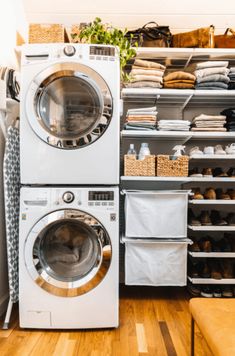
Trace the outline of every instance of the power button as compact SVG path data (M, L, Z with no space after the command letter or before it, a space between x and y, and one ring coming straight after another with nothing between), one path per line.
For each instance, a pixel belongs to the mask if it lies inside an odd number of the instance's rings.
M73 202L74 198L74 194L72 192L68 191L64 193L62 197L62 198L65 203L69 203Z
M64 47L64 51L63 49L65 55L68 56L73 56L75 54L76 50L74 46L68 45Z

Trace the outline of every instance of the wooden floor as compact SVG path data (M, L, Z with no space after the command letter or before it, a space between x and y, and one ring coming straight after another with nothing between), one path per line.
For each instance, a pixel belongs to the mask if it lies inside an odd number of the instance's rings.
M23 356L31 355L50 356L68 356L72 355L87 356L133 356L137 355L166 356L186 356L190 355L190 318L188 306L188 301L189 297L184 288L178 288L122 287L120 291L120 327L116 329L88 330L56 331L34 330L19 329L17 312L15 311L11 325L11 329L7 330L0 330L0 356L12 356L16 355ZM196 330L196 356L212 356L198 330Z

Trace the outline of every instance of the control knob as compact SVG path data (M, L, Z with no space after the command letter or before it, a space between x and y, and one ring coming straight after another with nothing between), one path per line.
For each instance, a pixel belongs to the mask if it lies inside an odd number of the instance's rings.
M65 203L69 203L73 202L74 198L74 194L72 192L68 191L64 193L62 198Z
M74 55L76 51L75 47L71 45L68 45L64 47L64 51L63 49L65 55L68 56L72 56Z

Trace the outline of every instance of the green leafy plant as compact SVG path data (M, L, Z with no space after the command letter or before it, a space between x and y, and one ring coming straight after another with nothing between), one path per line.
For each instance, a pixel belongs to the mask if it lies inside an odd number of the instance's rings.
M101 19L97 17L93 22L81 29L79 36L80 40L83 42L94 44L105 44L117 46L119 47L120 59L121 77L123 81L129 81L130 79L124 69L128 61L132 58L136 56L136 51L132 46L129 40L125 36L127 30L125 29L124 31L116 28L110 27L102 23ZM137 44L134 45L137 46Z

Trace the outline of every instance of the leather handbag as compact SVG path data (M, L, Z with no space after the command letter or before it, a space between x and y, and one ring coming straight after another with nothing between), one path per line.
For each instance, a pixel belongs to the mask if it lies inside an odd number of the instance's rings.
M170 47L172 36L171 32L170 31L169 26L160 26L155 22L149 22L142 27L135 30L129 31L126 33L126 37L130 40L132 44L137 42L138 46L149 47Z
M189 32L174 34L172 37L172 47L176 47L193 48L197 47L200 48L213 48L214 46L214 27L212 24L210 27L204 28L200 28Z
M215 48L235 48L235 32L233 29L229 28L228 27L223 35L216 35L215 38Z

